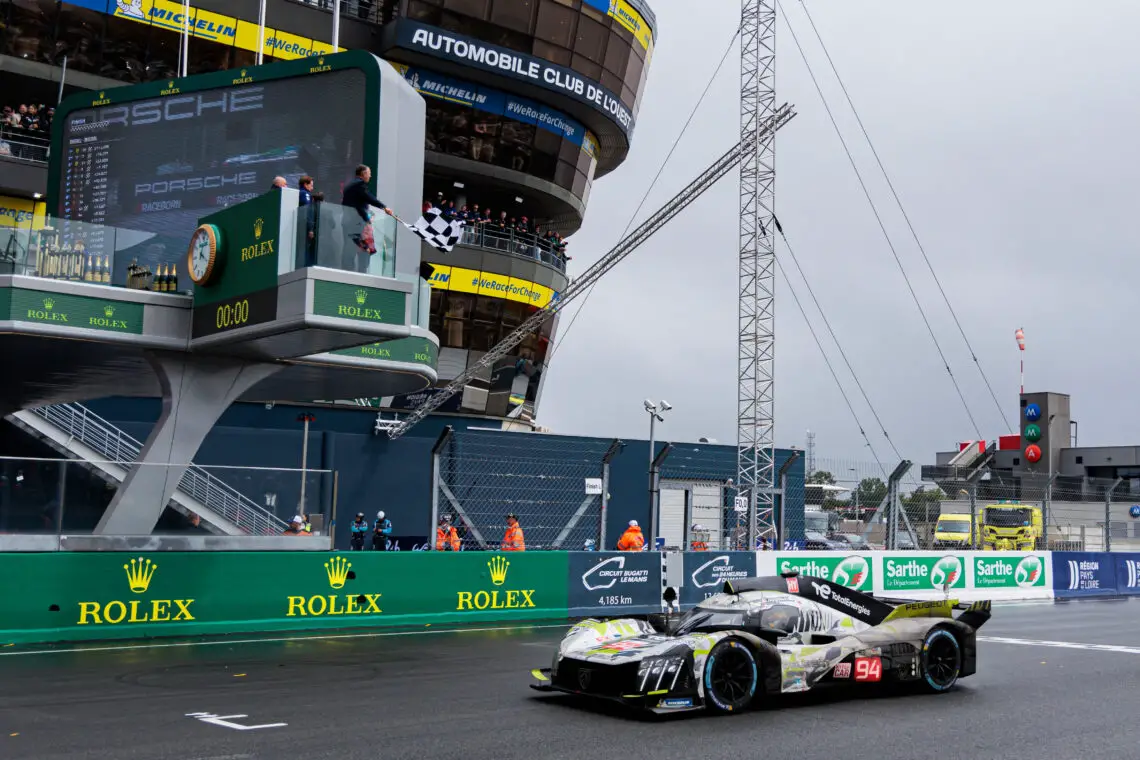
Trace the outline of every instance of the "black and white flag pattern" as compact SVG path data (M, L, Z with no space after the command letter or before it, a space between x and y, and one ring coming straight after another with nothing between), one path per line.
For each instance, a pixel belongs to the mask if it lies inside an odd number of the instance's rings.
M438 209L433 208L426 212L413 224L403 223L410 230L438 250L450 253L461 237L464 221L448 221L444 219Z

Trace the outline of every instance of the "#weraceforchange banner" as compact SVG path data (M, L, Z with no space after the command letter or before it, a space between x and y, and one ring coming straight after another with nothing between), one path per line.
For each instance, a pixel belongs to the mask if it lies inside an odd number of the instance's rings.
M572 616L614 617L626 614L642 614L661 610L662 602L661 568L662 558L657 552L576 552L570 554L568 582L568 605Z

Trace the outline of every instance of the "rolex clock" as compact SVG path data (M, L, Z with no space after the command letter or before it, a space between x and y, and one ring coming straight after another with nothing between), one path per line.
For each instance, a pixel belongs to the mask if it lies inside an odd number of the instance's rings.
M218 270L217 259L220 240L220 231L214 224L202 224L196 229L191 238L187 256L187 269L193 282L197 285L207 285L212 281Z

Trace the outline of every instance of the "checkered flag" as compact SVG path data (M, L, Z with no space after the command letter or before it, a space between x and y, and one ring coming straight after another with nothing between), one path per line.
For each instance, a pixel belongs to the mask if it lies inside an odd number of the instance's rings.
M450 253L462 235L461 230L464 225L464 221L446 221L442 216L439 211L434 208L424 213L413 225L403 222L406 227L441 252Z

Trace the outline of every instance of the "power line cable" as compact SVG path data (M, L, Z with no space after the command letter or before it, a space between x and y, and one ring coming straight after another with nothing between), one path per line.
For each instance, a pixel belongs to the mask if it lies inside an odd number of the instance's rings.
M925 325L929 335L940 357L958 396L979 440L982 436L960 386L950 367L949 363L910 280L870 193L839 127L834 115L787 15L778 0L777 4L806 67L861 187L900 271Z
M862 436L873 458L883 474L884 478L889 477L886 470L875 450L857 413L841 382L827 353L813 326L793 285L782 265L780 257L776 255L775 260L778 270L783 277L790 293L800 312L808 329L828 368L844 401Z
M741 29L739 25L729 42L721 59L706 85L700 97L690 113L686 121L635 210L631 215L623 232L619 239L624 239L628 234L630 229L657 183L669 161L676 150L719 73L740 34ZM584 308L596 286L595 282L586 293L580 306L556 343L552 348L546 359L546 364L549 365L559 347L564 344L566 338Z
M1002 421L1012 431L1012 426L1004 409L998 400L991 384L975 352L931 262L915 228L876 149L842 78L804 0L799 0L804 12L838 82L896 203L921 254L951 314L965 344L997 408Z

